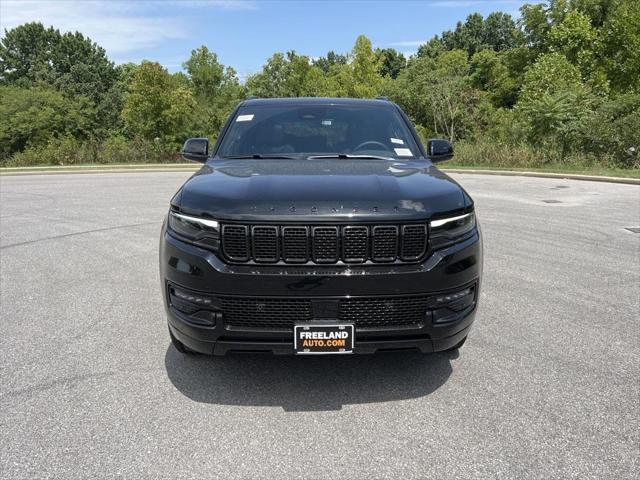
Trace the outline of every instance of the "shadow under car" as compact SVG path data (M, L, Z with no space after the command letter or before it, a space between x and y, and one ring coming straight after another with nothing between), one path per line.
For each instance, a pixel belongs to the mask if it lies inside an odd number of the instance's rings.
M228 355L224 357L197 356L183 355L169 345L165 357L165 366L170 380L181 393L196 402L224 405L251 406L280 406L286 411L311 411L340 410L343 405L382 402L418 398L431 394L446 382L452 372L451 360L457 358L458 351L437 354L403 353L364 355L290 357L253 354Z

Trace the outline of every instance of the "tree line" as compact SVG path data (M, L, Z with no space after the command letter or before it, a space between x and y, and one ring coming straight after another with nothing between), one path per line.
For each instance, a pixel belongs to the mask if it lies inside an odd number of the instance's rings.
M141 162L176 161L179 147L186 137L201 136L216 137L227 116L239 101L249 96L267 97L318 96L374 98L383 95L398 103L413 120L421 137L444 137L456 143L459 163L504 167L562 165L640 168L640 2L625 0L553 0L547 3L523 5L517 22L507 13L472 14L451 29L433 37L408 58L393 48L374 48L368 38L359 35L351 52L328 52L324 57L312 58L292 51L272 54L260 71L241 82L234 68L223 65L207 45L194 49L180 72L171 74L156 61L116 65L108 59L104 49L80 33L66 33L31 22L4 32L0 49L0 165Z

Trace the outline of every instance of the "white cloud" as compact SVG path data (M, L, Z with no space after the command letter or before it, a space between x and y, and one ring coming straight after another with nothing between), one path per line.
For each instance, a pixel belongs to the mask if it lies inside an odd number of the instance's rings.
M185 38L190 30L183 19L173 17L158 15L159 6L171 4L183 8L249 9L255 7L254 2L222 0L195 0L167 2L148 1L80 0L59 1L31 0L0 0L0 26L4 29L10 29L26 22L40 21L46 26L53 26L62 31L79 31L106 49L109 54L120 54L156 46L165 41Z
M389 43L388 45L392 47L418 47L424 44L429 40L416 40L400 41Z

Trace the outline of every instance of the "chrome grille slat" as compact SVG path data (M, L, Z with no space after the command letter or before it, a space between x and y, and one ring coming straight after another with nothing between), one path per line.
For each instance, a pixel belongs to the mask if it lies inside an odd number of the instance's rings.
M311 262L317 264L333 264L340 262L347 264L413 262L420 260L426 254L428 235L426 223L413 223L397 225L326 225L322 224L310 225L256 225L222 224L222 253L230 262L241 263L253 262L265 264L303 264Z

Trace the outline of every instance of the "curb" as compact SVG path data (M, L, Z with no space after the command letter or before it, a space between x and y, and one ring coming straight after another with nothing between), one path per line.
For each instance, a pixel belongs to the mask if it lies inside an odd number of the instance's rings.
M509 176L535 177L542 178L554 178L587 181L603 182L636 185L640 185L640 178L615 177L566 173L543 172L527 171L493 170L469 169L457 169L441 169L447 173L457 173L480 174L486 175Z
M167 164L165 165L144 166L136 165L122 165L115 167L89 166L65 167L8 167L0 168L0 176L55 174L123 173L156 172L195 172L201 164ZM544 178L553 178L626 184L640 185L640 178L613 177L581 174L548 172L500 170L466 169L462 168L440 169L447 173L473 174L488 175L533 177Z
M200 164L168 164L164 165L156 165L147 167L139 165L122 165L110 167L96 166L56 167L10 167L0 168L0 176L36 175L79 174L113 173L144 172L195 172L200 166Z

